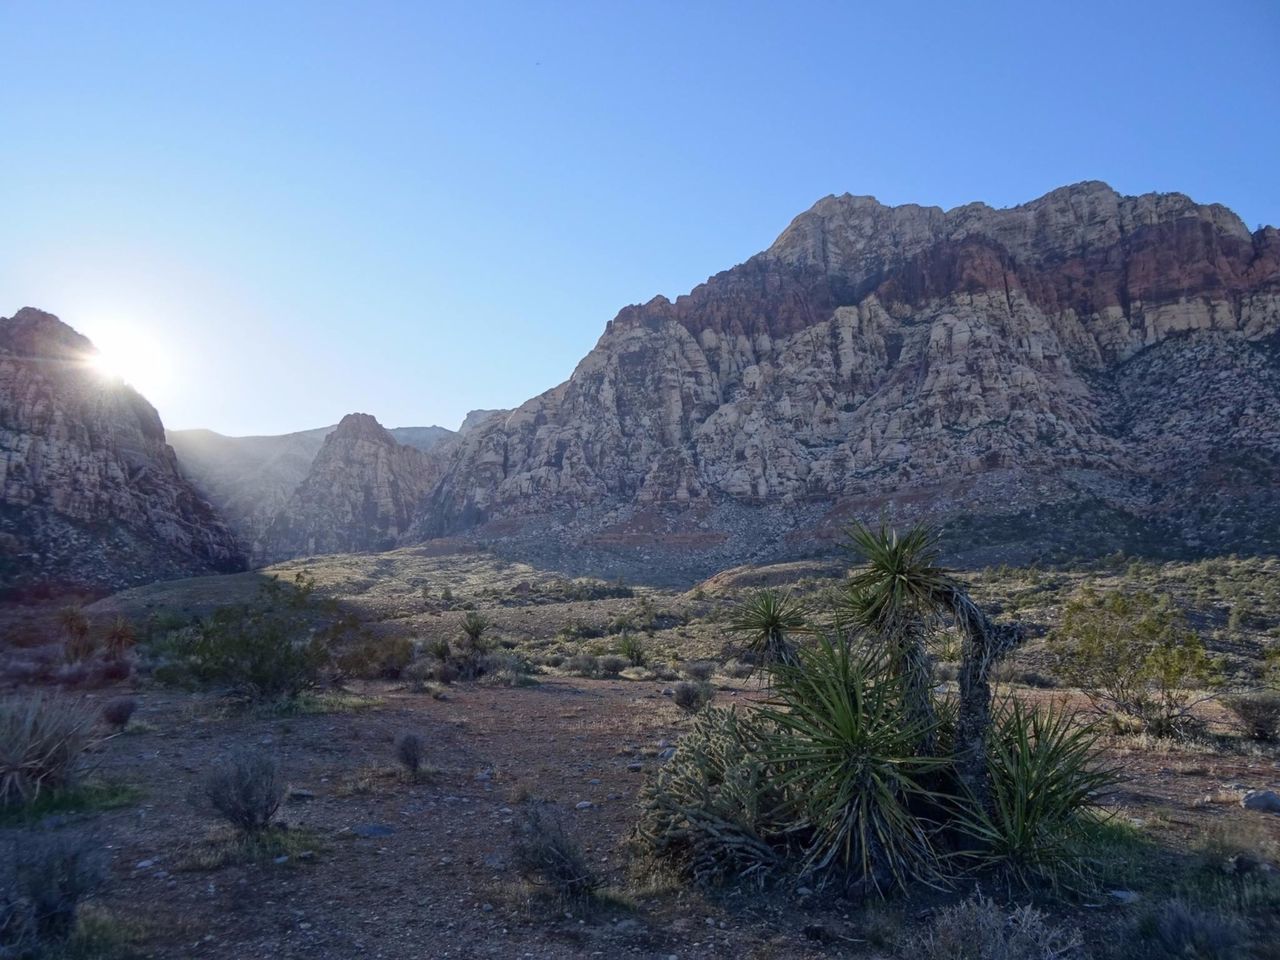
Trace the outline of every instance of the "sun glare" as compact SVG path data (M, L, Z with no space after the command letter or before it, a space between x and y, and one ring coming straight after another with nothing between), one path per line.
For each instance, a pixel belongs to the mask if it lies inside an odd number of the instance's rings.
M114 326L108 332L97 332L94 338L97 351L84 358L87 366L104 379L123 381L153 401L168 383L171 367L165 351L154 339L138 331Z

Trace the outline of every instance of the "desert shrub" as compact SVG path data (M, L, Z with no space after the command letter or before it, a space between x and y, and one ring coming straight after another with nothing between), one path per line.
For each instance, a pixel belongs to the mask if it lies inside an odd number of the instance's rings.
M1280 738L1280 692L1272 691L1259 691L1226 698L1224 704L1237 719L1247 736L1259 742L1272 742Z
M1199 726L1192 710L1208 696L1196 692L1218 681L1218 672L1199 637L1186 626L1185 619L1168 597L1120 590L1103 593L1085 587L1065 605L1061 626L1055 637L1059 671L1067 681L1080 688L1100 712L1125 716L1139 722L1145 731L1157 736L1171 736L1189 732Z
M1081 856L1085 835L1098 821L1089 814L1100 795L1119 780L1118 772L1102 763L1096 727L1080 723L1073 713L1049 705L1038 709L1009 698L998 709L988 749L993 807L987 812L966 799L958 809L957 820L979 844L978 860L984 865L995 868L1011 881L1028 886L1037 879L1056 884L1062 880L1081 881L1085 876L1085 863Z
M626 657L619 655L606 655L599 658L599 668L602 675L606 677L615 678L621 673L621 671L630 665L630 661Z
M1024 906L1007 913L991 900L978 896L938 911L924 930L903 944L902 956L920 960L1067 960L1084 956L1081 938L1078 933L1051 925L1044 914L1030 906Z
M27 836L16 844L9 862L0 892L0 957L34 957L43 954L41 949L63 943L72 934L80 904L100 888L105 878L105 862L98 846L84 839L63 835L36 834Z
M643 666L646 661L645 649L642 640L636 635L624 632L619 643L619 652L632 666Z
M255 833L267 827L282 803L286 787L275 760L265 752L253 750L240 750L231 754L214 766L204 781L204 799L214 811L235 827L247 833Z
M418 734L406 731L398 735L395 741L395 751L397 760L411 776L417 778L425 755L425 748L423 740Z
M172 651L176 662L157 676L174 682L223 687L256 699L292 699L319 684L330 659L328 634L310 631L301 617L270 607L227 607L219 610L196 626L173 635Z
M391 638L369 638L361 641L357 646L336 658L337 666L342 673L366 679L399 679L414 657L413 641L403 637Z
M586 654L577 654L570 657L565 663L566 669L572 674L585 677L595 677L599 671L599 658Z
M681 670L685 676L692 680L704 683L710 681L716 671L716 664L711 661L691 661L681 664Z
M709 684L692 681L680 681L673 687L673 700L676 705L687 712L693 713L698 711L713 700L714 691Z
M514 652L508 651L485 654L480 661L478 673L484 678L482 682L489 685L506 686L524 686L536 683L532 676L533 668L526 658Z
M92 712L80 702L44 694L0 697L0 809L31 803L44 791L69 786L73 781L78 763L90 739L89 732L94 720Z
M779 783L793 792L813 833L805 857L806 870L841 870L851 882L877 891L914 879L939 877L941 860L935 848L932 823L913 808L933 798L931 778L949 767L950 759L920 754L921 745L936 732L906 710L906 682L883 648L842 643L821 635L815 647L798 650L796 664L774 668L776 705L763 711L778 732L765 743L766 754L779 769Z
M450 646L446 639L437 639L428 644L425 651L427 655L441 661L448 661L452 654Z
M103 720L110 726L118 730L122 730L127 726L136 710L138 705L137 701L130 697L117 697L108 701L103 706L101 713Z
M600 885L580 847L566 831L561 821L542 805L531 803L526 810L522 822L517 828L513 852L514 867L523 879L544 889L566 904L579 904L591 898Z
M95 653L97 644L91 633L89 620L81 608L73 606L61 608L58 614L58 621L64 635L64 652L68 662L77 662L89 658Z
M633 841L647 854L666 860L701 885L713 885L740 879L762 882L784 867L784 852L792 826L784 796L770 776L760 750L766 724L758 717L714 708L698 715L691 731L682 738L673 756L640 791L641 816L633 832Z
M488 646L485 637L489 624L488 620L478 613L472 611L467 613L460 623L462 635L451 657L450 661L457 670L460 678L464 680L474 680L483 673L483 658Z
M1198 908L1182 900L1172 900L1149 912L1138 921L1137 939L1147 947L1147 956L1160 959L1191 958L1198 960L1225 960L1239 956L1247 937L1247 929L1241 921L1233 917Z
M118 616L108 629L104 637L106 652L111 659L119 659L125 656L133 647L136 643L136 633L130 621L122 616Z

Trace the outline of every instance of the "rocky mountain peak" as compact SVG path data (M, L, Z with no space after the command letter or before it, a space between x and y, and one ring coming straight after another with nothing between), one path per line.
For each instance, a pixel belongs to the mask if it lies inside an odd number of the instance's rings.
M83 361L94 351L91 342L51 314L26 307L10 318L0 318L0 589L17 592L60 588L107 589L167 577L240 568L244 561L226 524L181 474L156 410L130 386L101 377Z
M344 416L328 438L334 443L351 440L361 440L394 446L398 443L390 432L380 424L374 416L364 413L351 413Z

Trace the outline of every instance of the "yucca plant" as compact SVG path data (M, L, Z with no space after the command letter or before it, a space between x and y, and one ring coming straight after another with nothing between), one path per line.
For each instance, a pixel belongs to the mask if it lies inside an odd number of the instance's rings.
M1086 833L1098 822L1092 811L1100 795L1119 781L1119 772L1102 761L1098 745L1099 731L1094 724L1082 723L1075 713L1053 704L1036 708L1011 698L999 705L988 749L992 802L988 811L973 803L958 807L957 823L979 846L973 854L979 864L993 868L1015 885L1029 886L1038 881L1079 886L1087 879L1087 864L1081 852Z
M729 629L743 638L750 649L766 667L776 664L791 664L795 662L795 648L787 635L805 629L806 614L803 604L792 596L771 590L762 590L752 596L736 610L729 624Z
M72 782L78 762L90 739L89 731L95 720L95 715L81 703L59 697L36 693L32 695L6 697L0 701L0 809L33 802L43 791L66 786Z
M136 643L136 635L132 625L125 617L121 616L115 619L105 635L105 642L108 656L114 659L122 659Z
M814 648L798 651L796 665L775 667L775 702L763 712L776 731L765 743L765 755L777 771L775 781L793 798L796 816L812 830L804 867L817 876L837 870L865 888L882 892L915 879L936 883L945 877L941 858L933 843L937 825L921 814L939 800L927 784L950 764L949 758L922 756L917 747L933 730L904 712L904 682L884 650L821 635Z
M955 738L957 775L975 801L986 810L991 802L985 742L991 726L989 673L1002 654L1022 639L1017 627L994 624L970 597L960 582L939 564L938 535L927 526L915 526L902 535L882 524L877 530L858 523L849 529L849 546L863 557L866 565L851 578L846 612L861 627L881 637L893 657L895 667L904 679L909 713L914 724L926 732L930 727L931 710L929 666L922 639L930 621L944 615L953 619L964 636L959 684L960 696ZM931 745L927 736L920 746L927 755Z
M68 606L61 609L58 614L58 621L66 637L64 648L67 662L75 662L90 658L96 650L96 644L90 631L90 623L83 610L75 606Z

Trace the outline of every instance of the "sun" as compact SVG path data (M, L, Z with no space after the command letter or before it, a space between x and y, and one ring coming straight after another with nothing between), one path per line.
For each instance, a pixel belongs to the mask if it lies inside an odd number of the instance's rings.
M170 379L171 365L169 355L156 340L139 330L114 325L109 331L99 332L95 339L95 350L85 356L84 361L88 368L105 381L123 381L145 396L150 398L163 391Z

